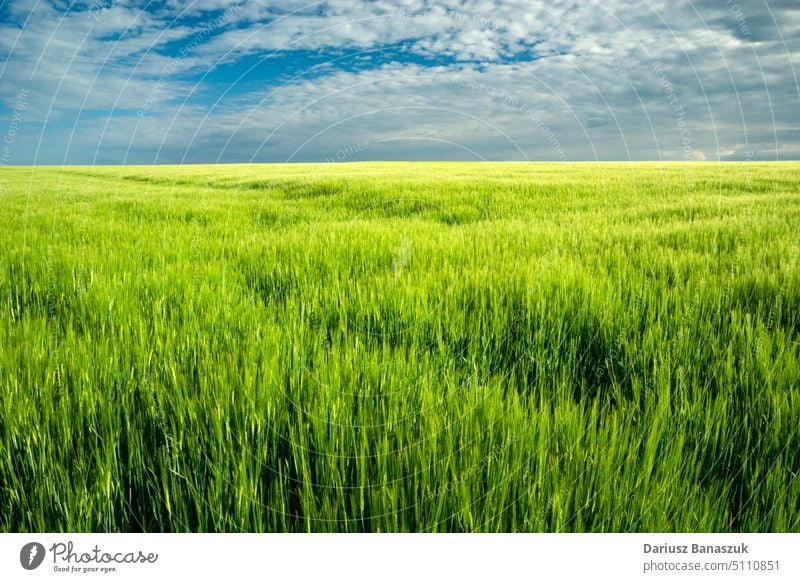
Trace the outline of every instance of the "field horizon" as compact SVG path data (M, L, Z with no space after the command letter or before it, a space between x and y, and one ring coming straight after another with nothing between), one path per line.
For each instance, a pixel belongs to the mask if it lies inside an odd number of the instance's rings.
M11 166L2 168L0 258L0 532L255 532L799 532L800 521L800 162L394 162L198 164L122 166Z

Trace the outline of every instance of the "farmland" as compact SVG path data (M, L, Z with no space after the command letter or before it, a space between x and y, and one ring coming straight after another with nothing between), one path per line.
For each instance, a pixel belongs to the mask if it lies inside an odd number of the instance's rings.
M3 168L0 182L0 531L206 531L463 532L800 531L800 163L676 163L598 164L359 163L339 164Z

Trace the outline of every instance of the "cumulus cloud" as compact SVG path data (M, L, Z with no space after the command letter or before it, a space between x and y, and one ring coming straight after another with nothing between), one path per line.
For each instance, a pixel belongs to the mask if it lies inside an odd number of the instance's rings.
M796 0L695 1L677 6L666 1L594 2L507 0L242 1L167 2L145 13L132 3L108 0L59 7L22 0L10 0L0 27L0 97L10 118L22 90L27 104L12 159L14 163L121 163L314 160L353 159L709 159L795 159L800 157L800 92L796 63L800 52L800 12Z

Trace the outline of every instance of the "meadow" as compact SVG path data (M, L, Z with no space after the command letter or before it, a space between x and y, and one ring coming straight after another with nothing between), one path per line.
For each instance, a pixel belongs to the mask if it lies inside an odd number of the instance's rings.
M327 531L344 532L480 532L800 531L800 163L609 163L601 164L358 163L350 164L2 168L0 181L0 531L149 532Z

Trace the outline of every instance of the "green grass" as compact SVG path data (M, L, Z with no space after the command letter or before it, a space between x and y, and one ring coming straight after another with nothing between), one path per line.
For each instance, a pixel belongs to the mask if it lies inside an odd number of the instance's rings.
M0 531L800 531L800 164L366 164L1 169L0 180Z

